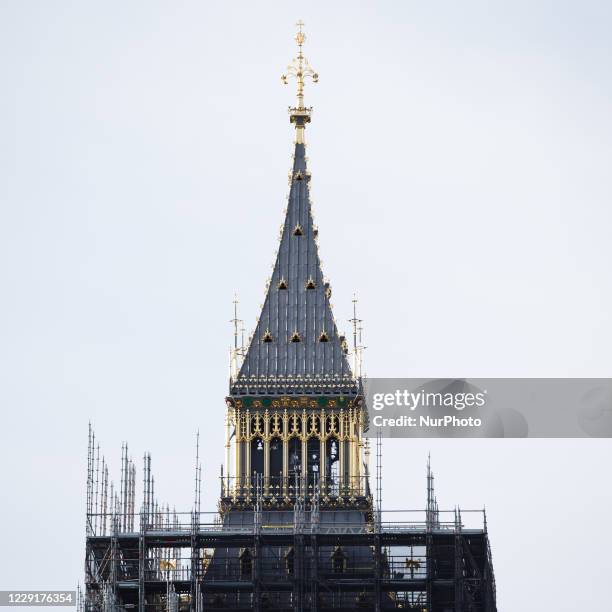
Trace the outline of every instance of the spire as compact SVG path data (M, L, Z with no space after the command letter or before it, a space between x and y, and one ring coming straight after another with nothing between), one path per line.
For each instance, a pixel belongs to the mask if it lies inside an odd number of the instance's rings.
M439 516L438 503L435 495L434 484L434 475L431 466L431 454L428 452L427 467L427 493L426 516L426 525L428 530L434 529L439 527Z
M280 77L284 84L288 84L288 79L293 76L296 80L297 88L297 102L296 107L289 107L290 121L296 125L296 142L300 144L304 144L304 130L305 124L310 122L310 118L312 107L305 107L304 102L304 87L306 78L311 78L314 83L318 83L318 75L311 67L307 59L303 54L303 45L307 37L303 31L304 24L300 19L296 24L298 31L295 36L295 40L298 46L298 54L287 67L287 72Z
M310 174L308 170L303 132L304 124L310 120L310 110L304 106L303 89L306 76L318 80L301 51L305 36L302 30L303 23L298 22L299 31L296 36L299 52L282 81L293 75L297 80L297 106L290 109L291 119L298 131L290 177L290 194L273 273L267 288L266 296L262 310L237 375L233 375L230 385L230 395L281 395L289 393L316 394L356 395L359 387L347 359L348 345L344 336L339 334L330 303L331 289L322 272L317 243L318 231L313 222L309 190Z

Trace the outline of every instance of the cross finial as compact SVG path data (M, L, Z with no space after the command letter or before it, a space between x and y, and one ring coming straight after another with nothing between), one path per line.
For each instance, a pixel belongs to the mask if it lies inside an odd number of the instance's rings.
M298 142L302 142L304 125L310 121L310 108L306 108L304 104L304 86L306 78L311 78L314 83L318 82L318 75L311 67L307 59L303 54L302 49L306 36L303 30L304 24L300 19L296 24L298 30L295 36L295 40L298 46L298 54L288 66L286 73L282 75L281 79L284 84L288 84L288 79L293 76L296 80L297 86L297 104L295 108L290 108L290 112L291 122L296 124L298 131Z

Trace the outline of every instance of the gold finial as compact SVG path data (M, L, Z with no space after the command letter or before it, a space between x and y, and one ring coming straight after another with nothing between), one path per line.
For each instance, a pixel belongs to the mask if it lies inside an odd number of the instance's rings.
M290 114L291 122L296 124L297 132L297 142L303 142L303 135L304 125L310 121L310 116L311 108L304 107L304 86L306 78L311 78L314 83L318 82L318 75L311 67L307 59L303 54L303 45L306 39L306 35L303 31L304 24L300 19L296 24L298 30L295 36L295 40L298 46L298 54L288 66L286 74L282 75L281 79L284 84L288 84L289 77L295 77L297 84L297 103L296 107L290 109Z
M300 49L305 40L305 35L302 30L303 26L305 25L303 21L301 20L297 20L299 21L295 24L298 28L298 32L296 34L295 39L298 44L300 47Z

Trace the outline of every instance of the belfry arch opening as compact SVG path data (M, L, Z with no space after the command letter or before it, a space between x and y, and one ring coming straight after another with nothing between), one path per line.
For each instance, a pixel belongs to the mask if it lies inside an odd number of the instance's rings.
M301 474L301 467L302 459L301 455L302 451L300 438L296 437L292 437L289 441L288 447L289 473L288 471L289 479L289 484L291 487L295 487L296 478L299 478Z
M269 461L269 472L270 484L273 488L273 492L278 488L279 488L282 482L283 462L283 444L280 437L275 437L270 440Z
M334 437L330 437L326 443L326 483L329 495L334 496L338 496L340 491L340 449L338 440Z
M313 436L308 439L307 446L307 469L309 490L320 480L320 443L319 438Z
M251 442L251 475L254 481L252 485L256 484L257 477L264 474L264 442L260 437L256 437Z

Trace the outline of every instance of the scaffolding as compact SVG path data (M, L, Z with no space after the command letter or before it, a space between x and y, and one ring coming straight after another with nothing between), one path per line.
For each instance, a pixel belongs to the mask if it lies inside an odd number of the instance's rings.
M432 470L428 459L426 508L419 510L387 510L382 507L381 482L376 483L376 500L370 499L370 507L333 508L322 500L322 482L317 478L310 488L303 474L294 473L291 509L271 509L266 496L266 484L261 476L256 478L250 508L236 512L221 504L215 513L200 510L201 472L198 443L196 449L194 506L191 512L177 512L156 499L149 452L143 455L142 504L137 512L135 501L136 468L125 442L121 448L120 490L116 491L108 478L108 467L90 426L88 448L85 590L79 597L79 609L84 612L120 610L160 611L282 610L300 612L365 609L378 611L396 609L436 612L496 612L495 585L485 510L440 510L435 499ZM377 440L377 465L382 466L381 445Z

